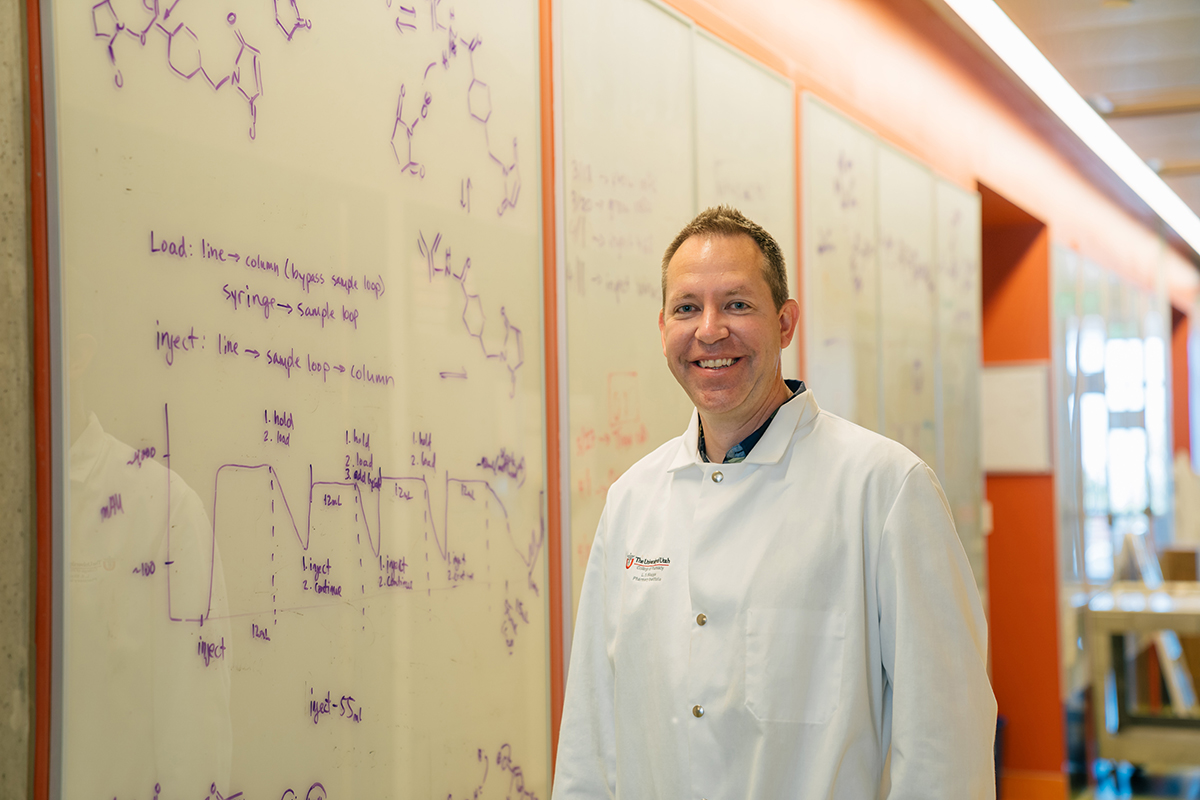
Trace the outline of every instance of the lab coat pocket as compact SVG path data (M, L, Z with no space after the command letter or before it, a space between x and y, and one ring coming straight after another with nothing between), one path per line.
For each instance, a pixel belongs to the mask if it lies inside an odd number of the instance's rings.
M843 657L845 613L841 611L819 611L788 609L748 609L746 625L745 670L746 708L760 721L820 724L828 722L839 705Z

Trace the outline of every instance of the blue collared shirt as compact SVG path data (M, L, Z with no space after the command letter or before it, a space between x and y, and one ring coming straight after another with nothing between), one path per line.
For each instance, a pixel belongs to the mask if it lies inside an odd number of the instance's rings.
M778 412L778 407L761 426L727 451L723 463L737 463L744 460L764 434ZM793 391L784 403L803 393L806 387L802 381L785 379L785 384ZM706 453L703 426L701 421L699 429L698 443L699 455L704 462L710 461Z

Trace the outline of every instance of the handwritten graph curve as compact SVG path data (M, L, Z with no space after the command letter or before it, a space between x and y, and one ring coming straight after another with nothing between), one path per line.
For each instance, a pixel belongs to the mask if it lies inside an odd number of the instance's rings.
M383 551L382 497L384 484L404 484L419 485L420 500L433 537L438 556L448 565L455 557L450 536L451 497L468 495L475 501L474 491L480 490L485 504L494 503L503 521L503 536L524 564L529 587L536 593L540 593L534 574L545 542L545 523L539 513L539 527L531 533L527 541L519 544L513 536L508 509L492 483L486 479L445 477L445 497L440 524L434 515L428 480L423 476L387 476L379 469L374 477L367 475L368 493L376 496L373 514L363 496L362 485L358 480L324 481L314 479L313 468L309 465L309 484L305 525L303 531L287 498L282 480L272 463L227 463L219 466L214 474L211 528L210 565L216 563L218 527L225 521L221 511L221 489L223 476L228 480L231 473L266 471L269 481L271 512L276 514L276 493L286 522L301 552L308 552L312 543L312 510L320 487L337 487L353 491L353 503L358 509L354 526L361 524L371 555L378 559ZM170 570L167 571L168 616L173 622L192 622L202 624L212 615L214 569L210 566L205 612L198 618L176 617L171 607ZM169 406L164 403L167 448L164 457L168 468L167 537L167 564L171 564L170 474L170 433ZM539 491L539 509L543 494Z

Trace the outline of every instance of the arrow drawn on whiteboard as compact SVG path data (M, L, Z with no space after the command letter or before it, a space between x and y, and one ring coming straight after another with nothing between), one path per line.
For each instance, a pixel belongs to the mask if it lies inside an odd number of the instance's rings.
M442 379L466 379L468 376L465 367L459 372L454 372L444 371L439 373Z
M253 354L256 359L260 357L259 351L249 348L243 349L243 353L249 354Z
M227 256L236 262L240 261L240 255L236 253L232 253Z
M334 365L332 369L336 369L340 373L344 373L346 368L340 365Z
M294 310L290 304L282 303L277 303L277 306L288 309L289 316L292 312Z

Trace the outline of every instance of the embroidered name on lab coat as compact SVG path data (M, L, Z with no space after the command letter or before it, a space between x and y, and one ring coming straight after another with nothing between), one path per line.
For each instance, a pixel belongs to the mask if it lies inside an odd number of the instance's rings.
M641 582L661 581L663 571L670 566L670 559L666 557L660 557L648 559L632 554L627 554L625 562L625 568L632 572L632 580Z

